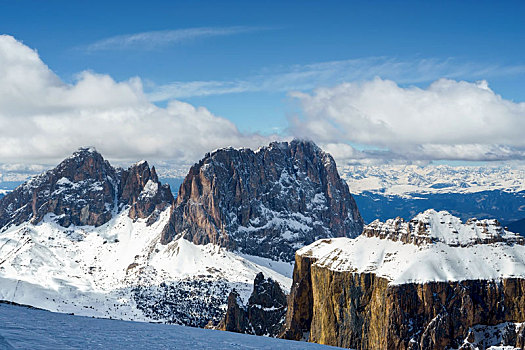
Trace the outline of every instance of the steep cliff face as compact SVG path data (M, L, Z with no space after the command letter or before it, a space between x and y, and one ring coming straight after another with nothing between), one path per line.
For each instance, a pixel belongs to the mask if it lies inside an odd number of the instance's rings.
M181 187L170 221L163 234L163 242L167 243L179 234L197 244L214 243L234 251L271 258L275 260L293 261L295 250L322 237L353 237L361 233L363 221L345 182L339 177L334 159L311 142L295 140L291 142L275 142L254 152L248 149L222 149L209 154L191 168Z
M275 337L279 334L283 325L286 312L286 296L283 292L278 283L270 278L265 278L263 274L259 272L254 281L254 289L246 305L245 306L238 293L234 289L230 294L228 298L228 304L226 313L224 317L216 328L220 330L242 333Z
M468 334L469 328L478 325L495 325L505 322L525 321L525 279L503 279L498 281L472 280L452 282L429 282L422 284L413 283L389 286L388 281L373 274L336 272L314 266L312 270L312 297L314 301L313 312L309 340L313 342L360 349L444 349L448 347L460 347Z
M463 224L446 212L427 211L413 219L412 225L395 219L382 225L378 222L366 227L362 236L353 240L341 238L319 241L298 251L296 258L296 266L283 337L293 339L307 338L312 342L359 349L433 349L460 348L470 336L471 344L481 344L481 339L474 340L473 329L479 329L482 325L495 326L505 323L525 321L525 248L520 237L503 229L494 221L469 221ZM518 326L506 342L510 345L520 347L520 330Z
M0 228L10 225L19 225L25 222L30 222L34 224L40 223L46 214L54 214L56 222L65 228L71 225L84 226L99 226L106 223L127 204L131 207L130 218L146 218L152 216L151 222L155 221L159 212L174 202L168 185L160 185L154 169L150 169L146 162L139 163L126 170L113 168L98 152L91 148L82 148L66 159L55 168L35 177L17 188L0 200Z

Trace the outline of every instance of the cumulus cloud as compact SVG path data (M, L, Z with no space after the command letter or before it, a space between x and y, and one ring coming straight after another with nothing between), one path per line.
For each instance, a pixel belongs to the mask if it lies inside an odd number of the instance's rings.
M153 31L130 34L120 35L107 38L97 41L84 47L85 51L98 51L141 48L139 49L152 49L160 47L189 41L201 38L222 36L226 36L259 30L259 28L240 26L234 26L230 27L203 27L171 30Z
M311 93L293 92L289 95L298 102L302 111L301 116L290 117L290 131L294 136L307 137L324 144L352 144L367 145L369 150L351 151L345 146L348 159L384 156L418 160L424 159L473 160L500 160L525 158L525 138L522 133L525 128L525 103L517 103L504 99L491 90L485 80L474 83L444 79L437 80L426 88L402 87L391 81L377 78L370 81L358 83L344 83L331 88L320 88Z
M10 36L2 35L0 42L0 163L53 162L62 158L81 146L94 146L107 157L118 161L137 160L141 158L169 160L176 164L191 164L212 149L225 146L241 146L256 147L269 141L272 137L241 133L233 123L226 119L214 115L205 108L174 100L168 103L166 108L161 108L149 102L143 91L141 80L137 78L122 82L116 82L109 76L86 72L79 74L74 84L65 84L42 62L36 52Z

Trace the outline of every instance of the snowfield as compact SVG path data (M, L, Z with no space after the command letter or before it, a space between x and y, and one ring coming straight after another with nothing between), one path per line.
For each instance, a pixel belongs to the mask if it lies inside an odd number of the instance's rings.
M483 280L492 280L525 276L525 245L511 243L514 238L521 239L519 235L503 230L501 233L489 226L483 231L483 222L475 221L463 223L457 218L444 211L440 212L429 210L413 218L416 220L423 220L429 224L428 237L434 242L420 245L403 242L389 238L369 237L362 235L354 239L344 238L323 239L299 250L297 254L317 258L315 265L337 271L352 271L358 273L372 273L389 280L390 284L421 283L437 281ZM497 237L507 241L491 243L475 243L476 239ZM384 224L392 227L396 224L392 221ZM493 221L487 219L487 224Z
M145 323L82 317L56 313L14 305L0 304L0 349L30 349L34 350L45 349L191 349L292 349L335 349L337 348L322 345L219 331L172 325Z
M128 209L116 215L109 222L99 227L86 226L65 228L57 224L54 217L48 214L41 223L34 225L28 223L8 228L0 233L0 299L54 311L89 316L145 321L156 321L203 326L210 320L219 318L230 290L234 287L246 300L252 291L255 275L259 272L278 281L286 292L290 289L292 264L275 263L266 259L251 257L243 257L214 245L195 245L181 237L166 245L160 244L160 234L169 217L169 208L164 211L153 225L147 226L144 220L134 221L128 217Z

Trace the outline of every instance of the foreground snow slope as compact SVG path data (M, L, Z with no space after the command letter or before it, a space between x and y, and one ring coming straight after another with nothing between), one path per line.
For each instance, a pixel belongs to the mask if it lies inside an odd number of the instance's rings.
M144 323L91 318L67 315L12 305L0 304L0 349L140 349L272 349L326 349L335 348L316 344L218 331L171 325Z
M197 245L180 238L166 245L160 244L160 233L169 218L169 208L160 214L159 219L152 226L147 226L144 219L133 221L125 210L115 216L107 223L99 227L87 226L72 226L65 228L57 224L52 214L48 214L42 222L36 225L28 223L10 227L0 234L0 299L60 312L73 313L81 315L146 321L153 320L203 326L211 319L219 319L223 314L219 311L225 308L226 297L231 289L236 288L246 299L251 292L254 277L259 272L278 281L287 291L292 280L272 269L272 262L258 259L257 263L214 245ZM284 272L291 270L281 264L278 271Z
M433 281L486 280L493 280L502 278L525 277L525 249L523 237L505 230L494 220L470 220L465 223L445 211L439 212L429 210L418 215L408 223L401 219L389 220L384 223L376 221L366 226L363 234L356 239L340 238L320 240L299 250L298 255L309 256L317 259L316 265L336 271L352 271L358 273L372 273L388 279L391 284L422 283Z

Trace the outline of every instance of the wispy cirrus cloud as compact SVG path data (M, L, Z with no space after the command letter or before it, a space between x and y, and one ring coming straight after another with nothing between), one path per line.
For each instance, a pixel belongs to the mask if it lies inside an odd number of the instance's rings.
M189 81L179 81L153 87L148 94L149 99L154 102L166 101L171 99L230 94L235 93L264 91L269 92L287 92L293 90L309 90L324 86L329 86L352 81L364 81L379 77L395 81L401 84L414 84L434 81L441 78L458 79L486 79L491 77L521 74L525 74L525 65L511 66L504 66L497 64L492 64L465 62L453 58L445 59L434 59L422 58L407 60L385 57L366 57L363 58L333 61L302 65L295 65L265 70L259 74L233 80Z
M95 42L82 47L82 49L89 52L113 50L132 49L153 49L186 42L194 40L212 37L227 36L250 32L258 31L267 29L267 28L240 26L231 26L229 27L201 27L171 30L151 31L138 33L119 35L99 40Z

